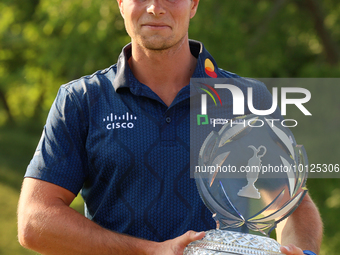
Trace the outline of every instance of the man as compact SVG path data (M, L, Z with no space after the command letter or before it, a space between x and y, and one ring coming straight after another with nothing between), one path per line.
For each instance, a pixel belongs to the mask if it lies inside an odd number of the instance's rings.
M214 227L211 217L198 196L194 181L188 176L188 135L189 129L188 114L190 97L188 86L191 77L201 77L205 75L204 60L214 60L199 42L188 42L188 28L190 19L195 15L199 0L118 0L119 7L125 22L126 29L131 38L131 44L125 47L116 65L92 75L62 86L52 107L41 139L33 159L28 168L22 189L18 211L18 221L19 241L23 246L44 254L180 254L190 242L203 238L205 232L196 232ZM284 244L290 244L281 249L287 254L303 254L301 248L318 252L322 234L320 217L312 201L307 195L300 206L281 227L278 238ZM87 218L68 207L81 188L86 205ZM233 74L216 68L214 72L220 77L237 77ZM268 92L259 87L259 95L263 96Z

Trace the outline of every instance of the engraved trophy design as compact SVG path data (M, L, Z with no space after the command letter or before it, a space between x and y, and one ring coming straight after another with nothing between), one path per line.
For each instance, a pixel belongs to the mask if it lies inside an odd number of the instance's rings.
M296 208L303 198L307 190L305 186L307 175L305 169L308 164L306 153L302 145L297 145L292 132L270 117L264 116L247 115L237 118L238 124L226 123L219 132L212 131L205 140L200 150L198 161L201 170L193 172L199 193L203 201L212 213L217 225L216 229L207 231L205 237L188 245L184 252L185 255L236 254L246 254L271 255L280 254L280 244L275 240L269 237L269 233L276 227L277 223L289 216Z
M259 172L255 171L253 172L247 172L247 178L248 184L240 190L237 194L240 196L248 197L250 198L259 199L261 198L260 194L254 185L258 178ZM261 159L266 153L266 147L265 147L261 145L257 150L254 146L250 145L249 148L253 149L254 153L253 157L248 161L248 166L250 167L254 166L259 167L261 166ZM264 151L262 155L258 155L258 154L263 147Z

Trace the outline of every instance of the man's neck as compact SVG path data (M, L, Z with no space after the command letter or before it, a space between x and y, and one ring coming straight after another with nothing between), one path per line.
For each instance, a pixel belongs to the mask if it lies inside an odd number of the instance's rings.
M139 46L132 42L132 56L129 60L129 64L134 75L140 82L146 85L160 97L167 106L170 106L177 94L183 87L189 84L191 77L196 67L197 59L191 54L187 36L177 45L169 49L161 51L148 50Z

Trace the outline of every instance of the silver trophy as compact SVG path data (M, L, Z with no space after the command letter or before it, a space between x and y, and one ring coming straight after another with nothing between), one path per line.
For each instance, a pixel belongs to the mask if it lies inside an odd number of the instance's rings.
M248 115L233 120L223 126L219 132L212 131L205 140L199 152L198 165L195 169L194 175L200 196L213 215L217 228L206 232L206 236L202 240L196 241L188 245L184 252L185 255L236 254L246 254L269 255L280 254L280 244L275 240L269 237L270 232L276 227L277 223L289 216L296 208L303 198L307 190L305 186L307 175L307 157L303 146L297 145L292 132L279 121L267 116Z

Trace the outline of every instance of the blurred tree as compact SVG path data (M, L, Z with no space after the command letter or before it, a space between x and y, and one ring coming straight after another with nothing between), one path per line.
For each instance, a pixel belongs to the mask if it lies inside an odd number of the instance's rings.
M221 67L245 76L262 77L336 77L340 75L340 69L336 57L340 38L337 29L340 23L338 17L340 6L338 1L328 0L321 3L314 0L258 0L250 2L236 2L207 0L199 11L199 16L192 21L191 32L191 37L204 41L207 47L215 57Z
M56 93L58 87L65 82L107 67L114 63L123 45L130 41L124 29L124 25L117 6L108 0L77 0L70 2L59 0L50 1L42 0L26 1L24 5L18 1L5 1L0 3L0 8L4 14L0 19L0 99L2 103L2 112L0 109L0 122L17 120L34 117L39 118L40 114L48 109Z
M339 62L339 49L335 42L333 41L332 37L329 32L324 23L326 21L325 20L320 3L316 0L307 0L303 2L305 7L310 11L314 24L315 30L317 34L323 45L324 53L325 53L327 62L331 65L337 65Z

